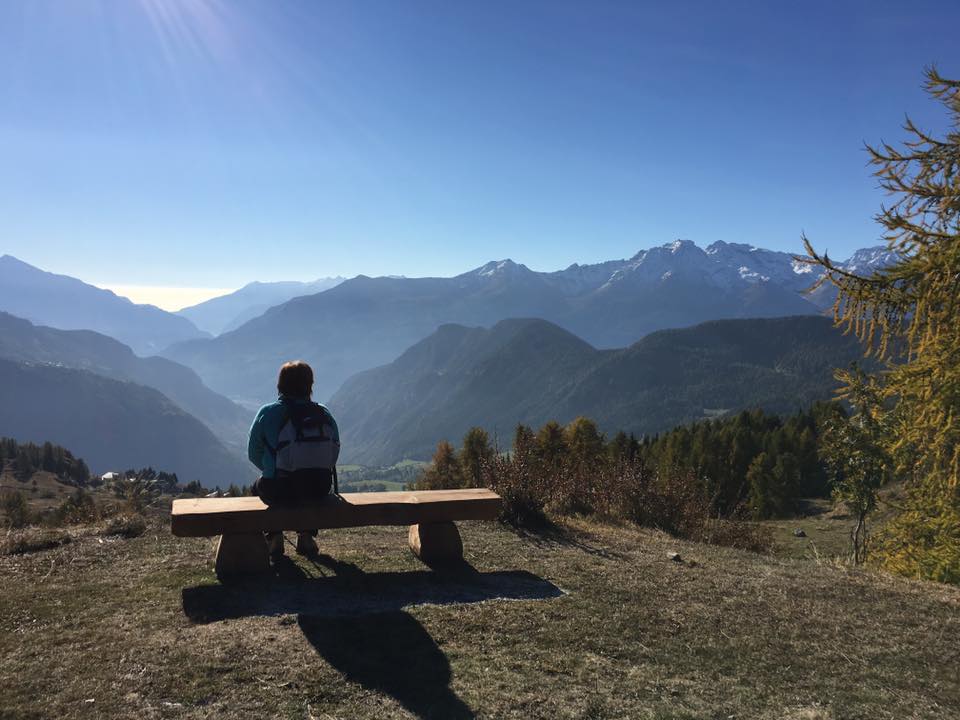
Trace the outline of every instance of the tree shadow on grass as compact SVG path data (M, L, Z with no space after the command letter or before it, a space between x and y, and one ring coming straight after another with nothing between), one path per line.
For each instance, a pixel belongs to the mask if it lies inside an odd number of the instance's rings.
M447 658L421 624L412 616L404 612L395 611L352 617L328 617L308 615L299 616L298 623L305 637L319 654L350 681L394 698L409 711L420 718L440 718L458 720L474 717L473 711L450 689L451 670Z
M538 546L562 546L572 548L594 556L610 559L621 560L627 558L624 554L605 548L600 545L587 542L584 538L589 536L585 533L576 531L549 522L545 524L532 526L510 525L510 529L519 537Z

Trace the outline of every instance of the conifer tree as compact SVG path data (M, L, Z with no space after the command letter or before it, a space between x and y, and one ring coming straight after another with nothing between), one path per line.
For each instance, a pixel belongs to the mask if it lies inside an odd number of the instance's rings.
M466 484L470 487L483 487L483 469L490 464L494 456L494 451L490 443L489 435L482 427L471 427L464 437L461 451L458 459Z
M542 463L554 469L560 466L566 457L567 447L563 428L556 421L550 420L537 432L537 444Z
M839 288L833 314L837 323L864 340L870 351L887 363L876 377L888 407L890 431L882 442L911 488L905 510L890 527L880 549L887 568L906 574L960 583L960 81L948 80L931 67L926 72L925 90L946 108L951 126L943 137L933 137L907 118L904 128L909 137L900 148L884 143L866 147L880 184L894 199L876 215L889 248L899 260L869 276L861 276L837 266L826 254L819 255L805 237L808 261L825 269L820 284L828 282Z
M850 418L837 417L827 427L823 441L823 450L826 462L834 474L833 491L835 499L844 501L856 519L851 532L852 559L858 564L866 560L868 547L867 518L876 506L878 490L887 478L891 462L883 446L885 437L889 434L889 413L883 412L883 395L881 387L875 378L867 377L859 368L838 374L846 384L845 397L854 409L854 415Z
M519 422L515 429L512 447L514 454L521 455L525 457L531 453L536 452L536 446L537 442L536 437L531 428Z
M572 461L584 465L597 465L604 449L604 439L595 422L585 417L581 416L569 423L563 432L567 450Z
M432 459L432 464L426 468L415 483L415 489L426 490L446 489L463 487L463 475L459 460L453 447L448 441L444 440L439 442Z

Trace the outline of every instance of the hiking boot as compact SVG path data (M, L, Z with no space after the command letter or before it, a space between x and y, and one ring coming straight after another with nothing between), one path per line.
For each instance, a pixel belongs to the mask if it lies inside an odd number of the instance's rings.
M298 533L298 538L296 546L296 553L309 557L316 557L319 553L318 547L310 532L305 532Z
M267 543L269 555L271 560L276 560L284 556L284 538L282 532L273 532L264 534Z

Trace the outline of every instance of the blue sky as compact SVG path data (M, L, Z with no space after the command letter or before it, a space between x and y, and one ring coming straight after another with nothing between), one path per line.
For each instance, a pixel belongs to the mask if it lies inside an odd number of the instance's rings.
M923 66L934 61L947 76L960 76L960 4L953 2L424 2L185 0L6 0L0 6L0 250L50 270L108 284L228 288L252 281L358 274L450 275L505 256L542 270L624 256L682 236L703 245L719 239L799 252L801 231L839 257L878 240L872 216L883 199L867 169L863 141L898 140L904 112L937 131L946 118L920 90Z

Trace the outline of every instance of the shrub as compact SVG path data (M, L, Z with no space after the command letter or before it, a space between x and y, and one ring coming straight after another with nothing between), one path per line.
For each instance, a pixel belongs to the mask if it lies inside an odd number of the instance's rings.
M94 522L100 519L101 513L96 504L92 495L81 488L77 488L56 508L50 513L44 517L44 524L50 527L55 527L70 524L78 524Z
M494 489L501 497L503 501L500 519L509 524L520 527L532 527L537 528L548 527L550 523L544 511L543 491L539 486L541 479L536 470L536 466L527 458L515 456L511 458L497 456L485 468L484 476L486 485Z
M0 555L21 554L49 549L69 543L72 539L70 535L61 531L31 527L23 529L8 531L5 536L0 537Z
M145 519L142 515L127 512L113 516L106 520L100 534L105 535L116 535L128 538L137 537L145 533L147 527Z
M513 452L508 455L495 454L481 465L482 484L496 491L503 500L501 520L515 526L542 527L550 524L549 515L591 515L656 528L681 538L760 551L768 549L773 541L769 533L744 520L739 510L718 518L713 497L708 493L707 484L690 469L678 466L651 467L637 453L605 451L593 424L580 418L565 429L551 422L536 434L521 424L515 432ZM461 486L462 478L455 453L449 443L443 442L438 446L433 465L425 470L417 484L421 490Z
M33 515L29 508L25 498L21 492L17 491L4 491L0 496L0 510L2 510L6 518L6 522L9 527L17 529L26 526L32 521Z

